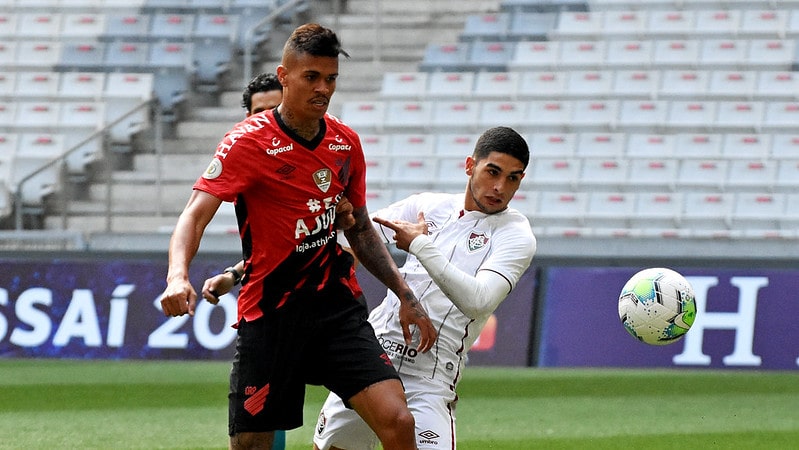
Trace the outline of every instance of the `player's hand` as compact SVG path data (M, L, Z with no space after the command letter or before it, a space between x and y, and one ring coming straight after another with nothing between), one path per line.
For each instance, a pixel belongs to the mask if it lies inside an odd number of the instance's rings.
M181 316L187 313L193 317L195 311L197 296L196 292L188 280L178 279L169 282L167 287L161 298L161 304L164 315L174 317Z
M221 273L205 280L202 291L202 296L210 303L216 305L219 301L220 297L231 290L234 285L234 281L233 276L229 273Z
M423 212L419 212L416 223L399 220L393 220L391 221L377 217L372 218L377 223L391 229L395 232L394 238L396 242L396 247L407 252L410 244L418 235L428 235L428 229Z
M406 346L412 346L412 335L410 325L415 325L419 333L419 343L417 350L421 352L426 352L431 349L437 338L437 333L427 313L418 299L409 291L404 300L400 301L399 317Z
M342 197L336 206L336 216L335 223L336 229L346 230L355 225L355 219L352 213L354 209L352 205L346 197Z

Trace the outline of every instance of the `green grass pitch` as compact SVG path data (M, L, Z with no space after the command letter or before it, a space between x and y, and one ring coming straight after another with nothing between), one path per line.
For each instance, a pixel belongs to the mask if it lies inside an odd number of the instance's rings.
M552 369L496 369L469 367L459 389L458 422L460 450L497 449L607 449L630 448L665 449L681 448L754 449L795 448L799 438L799 372L680 370ZM0 448L51 449L120 449L125 448L226 449L226 401L228 362L179 362L0 359ZM326 393L324 388L309 387L307 395L304 427L288 432L288 449L309 449L317 413Z

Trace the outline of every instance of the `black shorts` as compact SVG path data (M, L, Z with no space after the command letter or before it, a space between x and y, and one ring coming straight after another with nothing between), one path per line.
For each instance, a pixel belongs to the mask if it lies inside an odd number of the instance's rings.
M323 385L346 401L361 390L379 381L399 378L389 359L377 341L372 327L367 320L366 302L350 300L350 305L331 314L314 319L313 314L299 304L287 305L277 311L251 322L242 321L239 325L235 356L230 378L229 407L229 434L298 428L302 425L305 384Z

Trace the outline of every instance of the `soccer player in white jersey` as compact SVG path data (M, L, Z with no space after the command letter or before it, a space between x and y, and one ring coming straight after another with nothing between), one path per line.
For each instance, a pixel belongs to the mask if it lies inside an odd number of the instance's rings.
M431 351L423 354L405 345L398 315L399 301L391 291L369 317L378 338L402 379L409 407L415 418L418 449L454 449L456 444L455 420L456 386L462 375L468 351L491 315L511 291L530 264L536 249L536 242L527 217L507 205L521 185L529 159L528 145L518 133L506 126L488 129L478 140L473 155L466 157L465 173L469 177L463 194L424 193L411 196L374 213L372 219L386 243L394 241L398 248L408 252L407 260L401 269L406 281L424 305L438 332L438 338ZM314 449L374 449L378 442L374 433L352 409L347 409L340 398L331 393L323 407L314 435Z

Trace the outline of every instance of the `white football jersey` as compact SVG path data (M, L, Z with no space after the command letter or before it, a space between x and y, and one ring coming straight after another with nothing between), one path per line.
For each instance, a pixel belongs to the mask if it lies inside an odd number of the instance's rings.
M456 267L471 277L483 270L493 271L507 280L507 296L530 265L536 246L536 241L527 218L512 207L495 214L464 210L464 194L423 193L415 195L377 211L374 215L382 218L418 222L418 213L423 212L430 236L436 248ZM436 379L453 386L458 382L466 359L466 355L494 310L480 310L481 314L470 318L459 310L432 280L416 256L409 253L406 262L400 269L409 285L423 304L439 334L437 342L428 353L417 352L414 347L418 344L418 336L414 336L413 344L410 349L405 345L398 315L399 301L391 290L382 303L372 311L369 319L379 340L399 373ZM393 230L375 224L385 241L393 243Z

